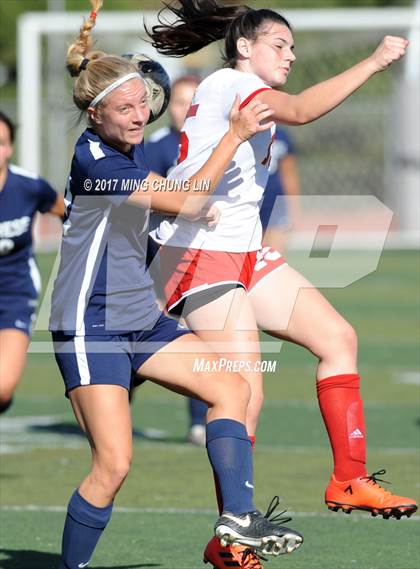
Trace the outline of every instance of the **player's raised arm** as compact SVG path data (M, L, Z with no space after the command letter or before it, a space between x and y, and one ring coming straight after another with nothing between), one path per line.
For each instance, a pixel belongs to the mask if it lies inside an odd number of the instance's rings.
M296 95L291 95L274 90L268 90L260 94L260 98L274 109L274 120L285 124L298 125L309 123L324 115L335 108L371 78L375 74L388 68L393 62L397 61L403 57L409 44L408 40L401 37L391 36L386 36L374 52L368 57L342 73L309 88Z

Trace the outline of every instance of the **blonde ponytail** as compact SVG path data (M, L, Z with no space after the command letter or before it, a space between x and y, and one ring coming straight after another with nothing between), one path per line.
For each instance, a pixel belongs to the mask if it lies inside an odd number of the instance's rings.
M84 69L81 65L83 61L87 59L90 60L105 54L102 52L95 52L89 53L91 49L93 42L91 31L94 27L96 23L96 17L103 4L103 0L91 0L92 10L87 20L83 24L80 29L79 35L75 42L70 45L67 52L67 68L73 77L77 77Z
M80 110L86 111L94 99L111 84L123 76L133 72L137 72L137 68L126 59L118 56L109 55L102 51L91 51L93 43L92 32L96 22L97 15L103 4L103 0L91 0L92 10L88 18L80 28L79 36L68 48L66 61L68 70L72 76L76 78L73 90L73 101Z

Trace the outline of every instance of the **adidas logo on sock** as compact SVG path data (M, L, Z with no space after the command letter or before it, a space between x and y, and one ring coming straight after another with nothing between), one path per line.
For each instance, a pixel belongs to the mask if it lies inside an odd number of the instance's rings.
M364 436L362 432L357 428L349 435L349 439L364 438Z

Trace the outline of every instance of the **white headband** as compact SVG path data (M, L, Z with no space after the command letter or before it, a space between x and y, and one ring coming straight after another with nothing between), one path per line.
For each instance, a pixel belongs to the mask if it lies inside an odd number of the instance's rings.
M94 107L107 95L113 90L118 87L122 84L131 79L136 78L141 78L140 74L136 72L133 72L121 77L112 83L106 88L96 96L90 104L90 107Z

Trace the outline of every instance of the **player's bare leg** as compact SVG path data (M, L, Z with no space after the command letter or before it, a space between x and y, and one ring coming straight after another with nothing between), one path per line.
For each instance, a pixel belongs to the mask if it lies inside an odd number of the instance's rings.
M233 373L205 371L194 371L195 362L204 359L205 361L218 363L219 358L208 346L204 346L202 341L193 334L189 334L180 337L165 346L153 355L140 366L138 374L156 383L183 395L195 396L206 402L209 407L207 415L207 422L222 418L229 418L245 424L247 406L250 396L250 390L246 382L239 374Z
M211 363L217 364L220 360L218 356L206 350L207 346L194 335L183 335L161 349L140 366L138 374L179 393L198 397L207 403L209 407L207 418L207 451L223 497L223 511L215 526L215 533L224 547L228 544L240 544L250 547L254 547L269 555L276 555L290 553L300 546L303 540L301 534L279 523L291 520L280 520L278 515L270 518L278 502L264 515L253 507L249 509L241 509L240 504L252 504L253 488L252 454L251 445L244 425L250 394L249 383L237 373L215 371L193 372L195 360L204 358ZM238 509L233 508L234 503Z
M185 318L187 324L195 333L201 339L211 346L213 350L226 360L229 365L235 365L234 362L249 362L250 371L241 367L239 374L246 379L251 388L251 398L248 406L246 422L247 430L250 436L255 435L259 416L263 403L263 378L261 373L253 370L254 363L260 360L259 341L259 335L254 314L246 293L243 288L237 288L187 314Z
M250 297L259 327L274 337L296 343L308 349L318 358L317 385L319 403L332 447L334 459L334 472L326 491L325 499L328 506L335 511L342 509L348 513L355 509L366 510L386 518L412 514L418 508L413 500L390 493L379 485L378 473L368 476L365 468L366 460L366 434L362 401L359 392L359 376L357 370L357 337L352 327L310 283L291 267L285 266L281 270L272 272L251 292ZM267 304L266 298L277 299Z
M130 409L127 389L117 385L90 385L79 387L72 390L69 395L76 418L80 426L87 436L91 447L92 457L91 471L79 486L79 492L88 502L98 507L105 507L111 503L127 476L130 466L132 454L132 427Z
M260 359L259 338L254 315L251 309L247 294L241 287L227 293L215 300L189 313L186 318L188 326L195 330L198 336L212 346L215 351L229 362L244 361L250 362L252 368L253 363ZM213 538L207 545L204 552L204 560L217 569L224 569L234 563L243 568L262 569L261 561L255 550L246 546L236 545L222 546L217 538ZM253 440L257 427L259 414L263 404L263 378L260 372L242 369L241 374L251 386L251 397L247 413L247 432ZM216 491L220 514L223 509L223 505L218 485L217 477L215 479Z
M29 336L25 333L16 329L2 329L0 332L0 413L5 411L10 407L14 393L18 384L26 364L27 355L27 351L29 344Z
M338 373L345 374L357 373L357 337L355 331L316 288L305 278L289 266L283 266L280 270L274 271L253 289L249 295L259 328L266 331L274 337L301 345L313 353L318 358L317 381ZM267 298L272 299L268 304Z
M66 569L70 567L84 567L89 564L97 544L111 516L114 497L127 476L131 462L132 434L128 392L124 387L117 385L94 384L79 386L70 391L69 396L77 421L86 434L91 448L92 456L91 470L71 496L68 506L66 519L63 532L61 557L59 569Z

